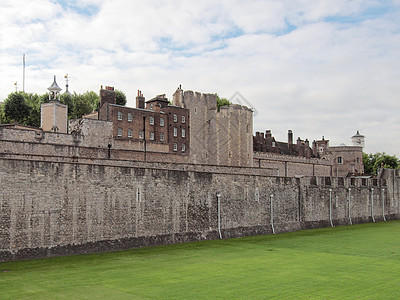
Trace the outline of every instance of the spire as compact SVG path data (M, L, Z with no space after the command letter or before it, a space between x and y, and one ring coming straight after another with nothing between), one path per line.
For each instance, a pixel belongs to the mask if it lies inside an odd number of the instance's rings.
M60 92L62 89L57 85L56 81L56 77L54 74L54 80L52 84L48 89L50 91L49 98L50 101L59 101L60 99Z
M68 87L69 89L69 83L68 85L69 77L67 73L64 77L66 80L66 91L63 93L66 94L71 95L71 92L70 94Z

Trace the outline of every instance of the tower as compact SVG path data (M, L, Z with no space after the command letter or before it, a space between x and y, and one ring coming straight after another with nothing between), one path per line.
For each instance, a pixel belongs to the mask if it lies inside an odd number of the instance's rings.
M52 84L48 89L50 93L49 94L49 103L43 103L41 106L41 128L45 131L50 131L62 133L67 133L67 116L68 110L67 106L60 102L60 92L62 89L57 85L56 80L56 76L54 76L54 80Z
M352 142L353 146L361 146L363 149L365 145L365 136L360 134L358 130L357 130L356 134L352 136Z

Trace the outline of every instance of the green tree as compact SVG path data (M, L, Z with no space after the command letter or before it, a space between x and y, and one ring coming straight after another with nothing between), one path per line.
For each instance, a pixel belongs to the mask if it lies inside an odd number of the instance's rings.
M26 124L27 119L31 111L31 107L26 103L25 98L25 93L21 92L15 92L10 94L9 94L5 101L4 106L4 115L5 119L12 122L16 122L22 124Z
M378 171L382 166L382 164L384 168L398 169L399 167L399 162L397 157L395 156L388 155L384 152L382 153L378 152L374 154L370 153L371 154L363 153L363 157L364 171L367 174L377 175Z
M95 110L98 110L99 106L99 95L93 91L88 91L84 93L83 96L86 100L91 106L91 111L86 113L89 113ZM75 109L77 109L76 104L75 105Z
M127 102L127 99L125 93L121 91L116 89L115 91L116 97L116 104L120 105L125 106Z
M93 111L95 103L92 102L93 98L86 96L88 95L85 96L86 93L82 95L83 94L78 94L74 93L74 113L72 114L72 118L80 118L84 115L91 113Z
M217 111L219 111L221 106L228 106L232 104L227 98L220 98L218 94L216 94L217 100Z
M30 112L28 116L27 115L25 124L30 126L39 127L40 127L41 119L41 106L42 100L40 96L36 94L25 94L25 101L30 108Z
M60 100L63 104L67 105L68 109L68 117L69 119L74 118L75 110L74 103L74 99L73 95L64 93L64 94L61 95L61 100Z

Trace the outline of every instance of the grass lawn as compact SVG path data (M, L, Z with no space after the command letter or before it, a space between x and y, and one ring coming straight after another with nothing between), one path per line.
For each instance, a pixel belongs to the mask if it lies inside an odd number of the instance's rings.
M117 252L14 262L0 263L0 299L174 299L178 298L191 299L263 299L267 298L288 299L400 299L400 220L382 223L355 225L295 232L276 235L249 237L237 239L196 242L177 245L171 245Z

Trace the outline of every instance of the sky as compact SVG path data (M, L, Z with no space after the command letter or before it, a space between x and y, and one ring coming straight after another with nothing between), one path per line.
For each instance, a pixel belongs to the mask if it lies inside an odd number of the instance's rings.
M214 93L254 109L254 132L270 130L278 141L287 141L287 132L290 128L295 136L312 141L324 137L330 141L330 146L351 145L351 137L358 131L365 136L365 153L383 152L400 157L400 0L287 0L283 1L265 0L201 0L111 0L57 1L35 0L1 0L0 8L0 102L15 90L15 81L19 90L23 89L23 54L26 55L25 92L44 94L56 75L59 86L65 91L65 75L69 74L69 90L81 93L90 90L98 92L101 86L113 86L127 94L128 106L134 106L137 90L141 90L147 100L164 93L169 99L180 84L184 90Z

